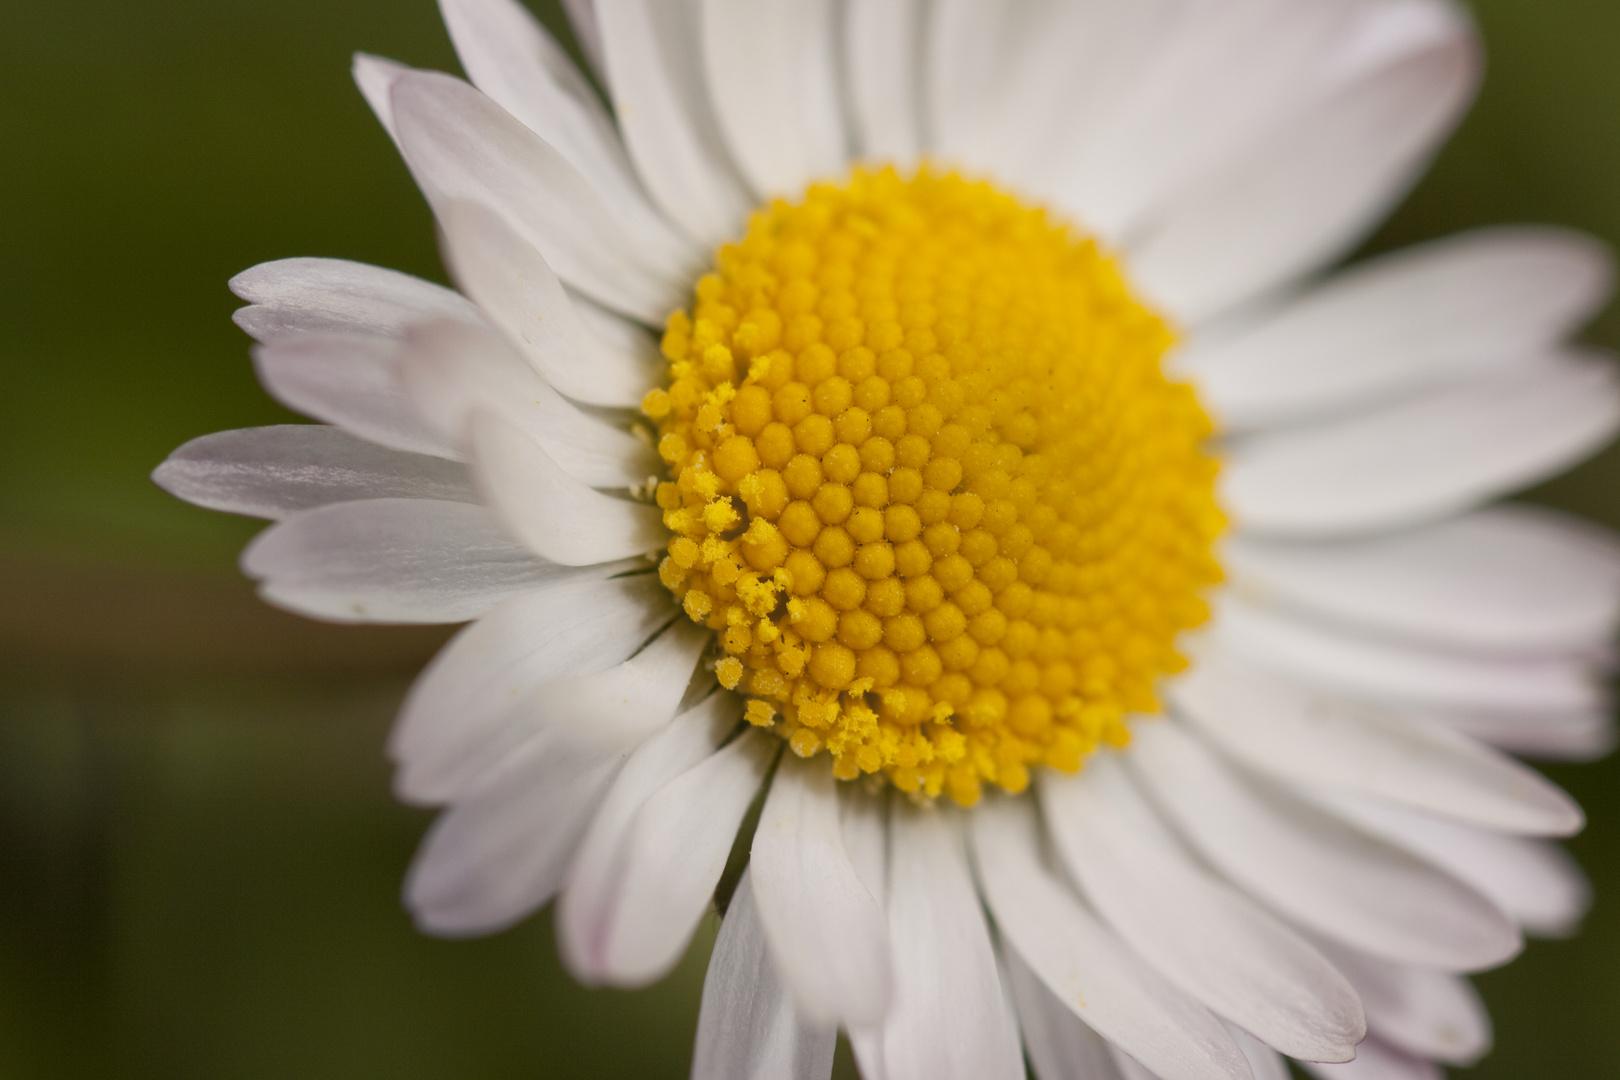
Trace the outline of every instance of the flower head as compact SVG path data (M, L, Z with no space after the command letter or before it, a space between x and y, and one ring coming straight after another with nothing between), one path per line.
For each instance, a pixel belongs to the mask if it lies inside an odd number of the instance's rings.
M176 450L156 479L194 503L276 519L243 557L267 599L321 619L468 623L412 688L391 742L402 798L446 807L411 870L406 899L424 929L460 936L509 926L553 899L566 962L584 982L639 986L670 970L708 909L742 821L764 799L709 968L693 1072L700 1077L825 1076L842 1026L867 1077L1073 1077L1232 1078L1282 1076L1282 1058L1394 1078L1483 1053L1489 1025L1462 974L1505 962L1529 933L1564 932L1584 910L1583 880L1547 838L1579 829L1579 808L1502 749L1576 757L1608 748L1600 659L1620 606L1620 552L1606 534L1542 510L1486 504L1591 452L1620 421L1610 366L1564 344L1608 295L1608 256L1585 238L1549 229L1486 230L1324 274L1404 189L1472 94L1479 60L1471 24L1446 0L1172 0L1005 6L970 0L582 0L569 11L613 109L515 0L441 0L470 84L360 56L355 75L435 210L457 292L360 264L304 258L259 266L234 280L265 387L323 424L219 433Z

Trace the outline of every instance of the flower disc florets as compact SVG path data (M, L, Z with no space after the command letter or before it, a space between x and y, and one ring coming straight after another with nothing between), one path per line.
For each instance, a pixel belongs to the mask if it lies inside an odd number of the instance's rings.
M1036 762L1073 772L1098 742L1126 743L1125 714L1155 710L1154 680L1183 666L1174 638L1208 618L1201 592L1222 576L1211 549L1224 522L1212 495L1217 463L1202 448L1212 428L1189 386L1165 378L1160 361L1174 339L1162 321L1132 298L1116 265L1093 243L990 185L925 170L908 180L886 170L856 172L845 185L816 185L798 205L779 201L756 213L743 240L720 250L717 270L698 281L694 311L671 315L663 342L671 386L648 394L643 410L659 424L659 450L674 478L656 489L672 537L659 573L691 618L714 629L725 655L716 668L723 684L749 695L748 719L779 732L802 757L827 750L838 778L882 772L902 791L972 804L985 781L1019 792Z

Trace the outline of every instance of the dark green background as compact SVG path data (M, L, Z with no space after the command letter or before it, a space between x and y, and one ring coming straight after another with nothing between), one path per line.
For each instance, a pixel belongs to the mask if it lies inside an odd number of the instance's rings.
M359 48L450 71L455 64L430 0L6 0L0 7L0 947L0 1078L461 1078L685 1075L706 942L666 984L639 994L579 990L558 969L546 916L489 941L449 943L417 937L397 905L398 883L427 816L391 801L380 744L410 673L442 638L439 631L325 628L264 609L234 572L234 556L256 525L180 505L149 486L145 475L175 444L208 431L287 419L255 386L225 280L254 262L304 253L354 258L439 277L428 212L347 78L350 51ZM1620 4L1612 0L1485 0L1477 5L1492 60L1481 103L1430 177L1371 246L1387 247L1481 223L1527 220L1568 223L1620 242ZM1590 808L1592 826L1574 844L1600 893L1585 933L1573 942L1533 945L1516 965L1480 980L1497 1016L1499 1048L1477 1077L1620 1077L1620 762L1551 771ZM1620 456L1611 451L1534 495L1620 526ZM1620 317L1610 311L1590 333L1594 342L1620 346Z

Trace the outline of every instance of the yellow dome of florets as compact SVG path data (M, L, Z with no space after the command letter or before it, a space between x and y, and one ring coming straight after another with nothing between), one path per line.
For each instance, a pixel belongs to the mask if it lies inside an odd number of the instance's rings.
M659 573L691 618L714 629L725 654L717 669L723 683L750 696L748 719L779 731L801 757L827 751L839 778L884 772L900 790L972 804L984 781L1022 791L1034 763L1073 772L1098 741L1127 742L1126 713L1155 710L1154 680L1183 666L1174 638L1208 618L1201 592L1221 579L1212 546L1224 522L1214 500L1215 461L1202 449L1212 427L1189 386L1168 380L1160 362L1174 339L1165 324L1132 297L1116 265L1093 243L992 186L948 174L861 170L842 185L816 185L798 205L780 201L756 213L743 240L720 250L717 270L699 280L693 312L672 315L663 342L671 385L648 395L643 409L659 426L659 449L674 478L656 489L672 538Z

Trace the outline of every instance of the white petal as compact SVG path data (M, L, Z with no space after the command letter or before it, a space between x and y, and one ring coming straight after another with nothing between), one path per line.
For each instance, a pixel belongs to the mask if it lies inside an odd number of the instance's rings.
M275 604L306 615L339 622L448 623L474 619L500 603L554 581L577 578L592 571L559 567L539 560L504 532L485 508L467 503L414 499L375 499L324 506L297 513L259 534L242 555L242 569L260 583L260 595Z
M560 0L566 14L575 39L591 68L598 78L605 81L602 40L594 0Z
M926 11L925 104L931 156L1049 196L1062 188L1062 166L1052 160L1084 139L1139 73L1144 58L1156 44L1172 4L1150 0L1133 3L1055 3L987 4L966 0L939 0Z
M1152 71L1162 70L1166 41L1197 7L1174 0L1103 1L1080 4L1051 1L1021 23L1016 33L1006 33L1007 18L1001 17L1002 33L988 33L987 16L998 11L994 6L956 0L947 10L974 13L958 31L956 45L935 64L935 89L951 95L951 117L939 116L948 144L973 154L968 158L1049 200L1090 230L1096 228L1092 214L1074 197L1097 158L1092 148ZM972 80L953 80L950 74L958 56L971 56L989 46L998 50L996 67ZM1006 123L1008 115L1023 118L1019 123ZM971 126L962 127L961 117L971 118Z
M1224 1027L1204 1007L1176 989L1117 940L1066 885L1040 863L1036 818L1027 798L989 798L972 812L974 855L984 893L1005 944L1010 968L1015 959L1029 966L1043 985L1042 992L1063 1016L1054 1016L1043 1002L1038 1016L1028 1014L1014 974L1014 991L1037 1073L1064 1076L1053 1067L1052 1057L1083 1058L1089 1054L1090 1040L1069 1028L1088 1025L1168 1080L1204 1078L1247 1078L1242 1057ZM1045 1039L1046 1048L1036 1053L1038 1039Z
M154 471L153 481L165 491L202 507L274 520L321 505L379 498L433 499L477 504L478 498L462 465L440 458L386 449L327 425L301 424L224 431L197 438L178 448Z
M505 759L530 740L555 729L579 734L569 736L617 749L634 746L664 727L677 713L692 681L697 659L713 637L706 629L681 618L627 661L601 671L557 678L536 685L514 700L493 721L478 725L463 723L464 728L480 727L485 733L481 742L452 744L437 757L421 755L403 763L396 778L396 789L418 801L453 800L481 785L485 777L499 771Z
M518 234L537 248L560 277L605 304L647 322L658 322L679 303L687 269L660 250L640 245L586 181L560 153L467 83L436 73L415 72L399 77L392 89L393 110L405 159L435 209L454 199L480 203L501 214Z
M586 565L638 555L658 549L668 539L657 507L601 494L570 476L550 456L539 442L502 414L481 410L472 420L468 463L481 494L508 528L545 559L565 565Z
M474 418L481 409L500 413L537 442L562 469L580 483L597 487L628 487L640 484L660 468L651 444L584 412L562 397L501 340L487 330L449 321L421 325L412 332L398 359L398 375L417 412L455 445L466 445Z
M1552 228L1513 227L1482 229L1385 255L1343 272L1232 337L1201 349L1196 342L1175 360L1176 372L1196 379L1202 399L1228 429L1262 426L1376 401L1477 371L1492 364L1536 355L1576 331L1601 306L1612 290L1613 268L1608 249L1587 235Z
M848 153L838 97L833 4L828 0L702 0L702 51L711 99L736 162L758 193L797 198L813 179L832 179L842 173Z
M842 841L834 780L825 760L806 761L789 754L779 764L751 847L751 867L761 916L775 962L806 1016L854 1025L874 1022L882 1016L890 995L889 943L882 909L858 876Z
M1198 868L1165 828L1133 786L1117 758L1096 753L1079 777L1042 776L1039 790L1048 825L1065 864L1097 909L1122 937L1176 985L1213 1010L1288 1055L1313 1060L1348 1060L1365 1032L1363 1014L1351 988L1330 964L1294 932Z
M510 926L547 901L558 890L593 813L630 753L674 717L705 636L686 623L670 629L633 659L610 670L547 682L518 703L515 717L481 771L467 771L455 788L455 805L436 821L404 884L408 904L422 927L441 934L487 933Z
M873 792L855 784L841 784L838 791L844 845L859 879L882 909L887 901L889 794L887 790ZM846 1030L862 1080L887 1080L886 1065L883 1056L883 1037L881 1023L851 1026Z
M936 1080L943 1076L973 1077L977 1080L1023 1080L1021 1062L1016 1071L1018 1033L1007 1021L1001 982L989 933L969 869L957 814L942 808L918 808L896 804L890 821L893 832L888 913L894 960L894 998L883 1027L887 1080Z
M1003 959L995 945L995 937L992 929L992 949L1000 992L998 996L1003 1029L1008 1037L999 1040L1003 1061L996 1073L1011 1080L1027 1080L1029 1072L1018 1015L1009 986L1009 976Z
M667 252L670 259L693 262L699 253L687 238L678 235L650 204L642 191L611 120L595 92L564 51L528 10L515 0L440 0L440 7L461 63L472 83L553 147L580 172L638 242Z
M1378 956L1453 971L1481 970L1507 962L1523 945L1514 925L1485 897L1427 863L1319 811L1280 788L1243 778L1175 723L1146 721L1135 725L1129 763L1180 831L1218 871L1293 922Z
M888 791L873 792L855 784L839 784L838 791L841 814L841 833L846 851L858 877L881 908L887 901L888 837Z
M391 139L398 145L398 136L392 108L391 92L394 82L413 69L407 66L385 58L358 52L353 56L352 75L363 96Z
M1344 794L1317 793L1319 803L1362 828L1417 854L1473 886L1534 935L1561 937L1574 933L1591 902L1591 888L1580 868L1561 846L1547 841L1507 835Z
M1002 953L1010 997L1015 1001L1026 1052L1036 1080L1123 1080L1110 1053L1108 1043L1044 986L1016 950L1003 948Z
M1415 706L1518 712L1584 710L1603 701L1591 658L1577 654L1542 656L1486 656L1394 643L1330 628L1319 621L1249 603L1241 594L1231 593L1223 598L1209 637L1227 650L1276 671L1346 692Z
M1426 717L1518 756L1550 760L1591 761L1607 755L1616 746L1616 727L1611 705L1601 700L1590 708L1555 712L1509 713L1480 710L1433 709L1423 710Z
M481 320L476 308L465 298L443 286L388 269L344 260L317 258L291 258L258 265L233 277L229 284L233 293L253 306L238 310L233 317L242 329L265 345L303 334L350 334L399 339L415 322L447 318L478 324Z
M1071 178L1063 193L1064 203L1078 210L1089 229L1116 240L1192 181L1239 156L1264 132L1298 109L1301 98L1313 92L1334 44L1342 41L1357 5L1341 0L1301 4L1285 0L1233 0L1217 5L1182 5L1123 96L1110 109L1084 146L1084 155L1066 165Z
M1566 794L1532 770L1453 731L1379 707L1286 681L1212 650L1200 654L1191 669L1165 687L1178 710L1238 760L1301 787L1323 785L1506 832L1567 836L1582 827L1581 809Z
M845 6L844 59L855 140L863 159L905 166L916 159L921 149L920 112L918 97L922 8L920 0L848 0Z
M1110 1052L1113 1062L1114 1070L1122 1080L1160 1080L1144 1066L1122 1050L1115 1046L1109 1046Z
M457 769L495 740L510 719L508 711L537 687L567 675L598 672L622 663L674 614L670 605L659 602L667 593L653 575L607 578L617 568L609 564L598 569L599 577L560 582L507 602L459 633L424 670L406 699L389 741L390 756L400 767L399 791L411 800L430 801L451 797L453 790L442 791L414 776Z
M574 302L533 244L517 234L498 213L472 203L451 200L439 208L447 260L458 283L482 308L492 323L549 384L575 400L604 406L637 407L648 390L658 384L660 372L635 353L619 350L601 339L581 317Z
M424 422L404 393L394 368L401 345L392 339L351 334L311 333L283 339L254 349L254 362L262 386L282 404L391 449L455 459L460 456L455 447Z
M741 720L742 700L738 695L713 693L675 719L640 746L626 763L590 824L569 872L567 884L556 907L559 948L572 974L586 985L600 985L611 977L604 965L605 949L624 872L625 847L642 808L654 793L713 754Z
M1226 543L1221 561L1247 594L1320 613L1339 621L1416 641L1509 653L1575 651L1607 642L1620 618L1620 547L1611 535L1585 522L1532 507L1507 505L1491 507L1409 531L1364 539L1301 544L1237 538Z
M570 291L575 315L605 352L612 355L616 365L630 364L634 370L655 372L661 384L668 363L660 352L660 340L639 323L608 310L583 295ZM639 398L634 404L639 408Z
M1285 1059L1274 1050L1237 1028L1228 1024L1228 1028L1248 1062L1254 1076L1254 1080L1291 1080L1292 1075Z
M798 1008L772 961L754 897L750 870L744 871L722 924L704 983L692 1072L693 1080L825 1080L831 1073L836 1041L836 1027L809 1021Z
M1220 498L1243 530L1304 538L1391 530L1451 514L1551 475L1593 452L1610 438L1620 420L1620 394L1610 362L1569 354L1480 376L1466 383L1315 427L1255 435L1231 450L1221 472Z
M758 731L746 731L729 745L664 786L644 803L626 839L621 883L600 944L605 981L628 987L647 985L667 974L681 958L714 894L743 817L764 780L770 762L781 749L781 741Z
M744 224L753 201L731 163L708 96L702 61L700 0L598 0L596 10L608 87L623 138L645 186L665 212L704 245L713 245L731 239Z
M1467 979L1421 967L1384 961L1323 942L1322 948L1355 987L1367 1013L1369 1027L1375 1037L1413 1055L1457 1065L1470 1066L1489 1050L1492 1037L1490 1019L1476 991Z
M1340 1064L1302 1063L1307 1072L1324 1080L1444 1080L1444 1072L1431 1061L1409 1056L1375 1039L1370 1039L1359 1045L1356 1060Z
M1153 229L1132 245L1130 266L1140 287L1183 321L1195 322L1319 267L1352 246L1420 174L1434 147L1471 101L1480 68L1480 49L1468 18L1445 0L1405 0L1364 6L1360 28L1345 42L1332 87L1224 169L1210 176L1160 210Z
M505 756L498 770L436 820L412 864L405 885L405 900L422 931L445 936L465 936L496 932L520 921L548 900L561 885L565 869L596 805L634 744L615 746L600 738L577 739L554 727Z

